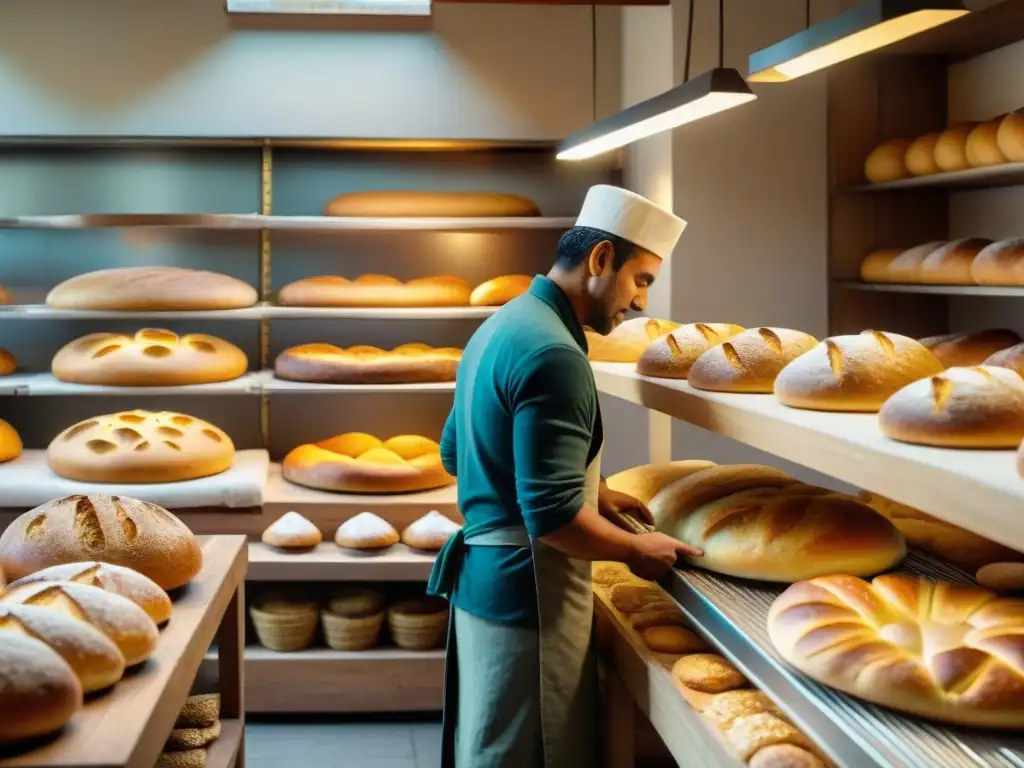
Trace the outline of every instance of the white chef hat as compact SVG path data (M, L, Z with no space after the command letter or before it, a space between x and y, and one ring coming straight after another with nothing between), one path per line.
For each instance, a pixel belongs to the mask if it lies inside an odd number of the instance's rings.
M597 185L590 187L575 226L596 228L620 237L664 259L669 258L688 222L639 195L619 187L608 185Z

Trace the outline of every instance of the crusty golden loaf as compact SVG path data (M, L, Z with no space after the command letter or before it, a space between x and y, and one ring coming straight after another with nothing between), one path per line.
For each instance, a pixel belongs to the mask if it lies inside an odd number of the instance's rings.
M981 365L992 355L999 351L1020 343L1021 339L1014 331L1007 329L993 329L978 332L949 334L924 338L920 340L921 344L931 351L946 368Z
M607 478L608 488L632 496L647 505L664 487L675 481L716 465L714 462L699 460L680 460L678 461L657 463L638 466L617 473Z
M5 693L0 699L0 743L6 744L34 738L58 731L68 723L83 704L83 689L73 670L60 655L38 639L15 632L6 632L0 635L0 688Z
M56 308L78 310L154 311L192 311L229 309L253 306L258 298L256 290L251 286L233 277L212 272L174 267L124 267L91 272L73 277L54 287L49 293L46 300L47 305Z
M540 211L534 202L522 196L510 194L459 191L371 190L343 194L331 200L326 206L324 212L328 216L351 217L484 217L539 216Z
M937 132L929 132L911 142L906 151L904 160L907 169L911 175L918 176L935 174L941 171L935 160L935 148L941 134Z
M907 177L908 171L905 161L905 156L912 142L908 139L891 139L877 146L868 156L865 162L865 176L871 183L883 183L897 180Z
M1024 377L1024 343L1020 343L1002 350L994 353L982 363L987 366L995 366L1007 368L1016 372L1020 375Z
M981 167L1002 164L1008 160L999 148L997 140L998 130L1006 115L1002 115L997 118L978 124L968 135L965 150L965 154L968 164L972 167Z
M1024 285L1024 238L1016 238L992 243L979 252L973 261L971 267L972 280L979 285Z
M997 132L997 144L1001 152L1011 162L1024 162L1024 108L1006 116L1001 123Z
M12 353L5 349L0 348L0 376L5 376L14 372L17 368L17 362Z
M903 251L891 261L886 269L889 278L885 282L912 284L920 282L920 271L922 263L932 252L945 245L948 241L932 241L907 249Z
M471 285L460 278L449 276L436 276L419 278L404 282L388 276L372 274L366 274L351 280L338 276L314 276L293 282L283 287L278 294L278 302L282 305L316 307L421 307L468 306L471 298Z
M969 238L949 242L929 253L921 263L918 272L918 282L926 284L947 284L966 285L973 284L972 267L974 260L983 249L990 245L992 241L984 238Z
M6 462L16 458L22 454L23 445L20 436L14 428L7 422L0 418L0 463Z
M531 275L515 274L496 277L482 283L473 290L470 299L470 305L475 306L496 306L505 304L528 290L533 279Z
M970 166L967 157L967 143L969 135L976 125L975 123L966 123L952 126L941 133L935 145L935 161L940 170L944 172L951 172L965 170Z
M679 327L666 336L651 344L638 359L636 369L638 373L659 378L686 379L694 362L708 350L732 338L744 330L741 326L732 324L712 323L695 323Z
M890 265L906 249L881 249L870 252L863 260L860 267L860 279L865 282L893 282Z
M588 344L588 358L593 361L614 362L636 362L647 347L668 333L680 327L678 323L670 321L644 317L627 319L605 336L589 330L585 332Z
M819 342L813 337L800 331L782 328L767 328L763 327L746 330L707 350L693 364L688 375L689 384L698 389L724 392L747 393L772 393L777 375L787 364L814 347Z
M391 350L364 345L345 348L323 343L311 343L288 348L279 354L274 365L276 377L287 380L326 383L378 384L436 382L454 381L462 351L456 348L436 348L420 343L403 344Z

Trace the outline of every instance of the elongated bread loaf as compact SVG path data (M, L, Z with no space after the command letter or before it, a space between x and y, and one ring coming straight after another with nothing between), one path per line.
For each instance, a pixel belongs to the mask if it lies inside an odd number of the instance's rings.
M932 252L945 245L948 241L931 241L905 250L892 260L886 269L889 278L885 282L912 284L920 282L920 271L922 263Z
M981 365L993 354L1018 344L1021 340L1015 332L1008 329L994 329L977 332L949 334L924 338L920 340L921 344L931 351L946 368Z
M973 284L972 267L974 260L981 251L993 242L983 238L970 238L950 242L934 250L921 262L918 272L918 281L925 284L951 284L966 285Z
M967 139L977 123L966 123L949 127L940 134L935 146L935 162L942 172L962 171L970 167L967 157Z
M288 380L327 383L380 384L455 381L461 350L454 348L435 348L419 343L404 344L392 350L386 350L370 346L357 346L346 349L329 344L315 343L292 347L283 351L275 361L275 377Z
M701 460L681 460L643 465L624 470L607 478L607 486L613 490L629 495L645 504L649 503L663 488L675 481L716 465L714 462Z
M935 148L941 135L939 132L931 132L919 137L912 142L907 149L905 156L905 164L908 171L915 176L931 175L941 171L935 160Z
M528 290L532 282L533 276L517 274L497 277L480 284L472 292L470 299L471 306L496 306L505 304Z
M1006 115L1002 115L994 119L979 124L969 133L965 148L965 153L968 164L972 167L981 167L1002 164L1008 160L999 148L997 140L998 130Z
M498 193L436 191L411 191L390 190L386 191L363 191L343 194L331 200L325 207L325 215L344 217L494 217L539 216L540 212L536 204L527 198L518 195Z
M980 285L1024 285L1024 238L1017 238L992 243L979 252L972 263L971 272L973 281Z
M893 282L890 266L897 257L904 252L904 249L881 249L869 253L861 263L860 272L860 279L865 282Z
M877 146L868 156L865 162L865 177L872 183L883 183L897 180L907 177L908 171L905 161L905 156L912 142L908 139L891 139Z
M0 463L6 462L16 458L22 454L23 445L20 436L14 428L7 422L0 418Z
M1000 150L1010 162L1024 162L1024 108L1006 116L1001 123L997 132L997 143Z
M681 326L671 321L643 317L627 319L605 336L589 330L585 332L588 344L588 358L593 361L614 362L636 362L646 348L656 340Z
M659 378L686 379L694 362L708 350L732 338L745 329L738 325L713 323L711 324L697 323L682 326L650 345L638 359L636 369L638 373Z
M987 366L994 366L1007 368L1016 372L1024 378L1024 343L1020 343L1002 350L994 353L982 363Z
M174 267L126 267L95 271L72 277L56 286L48 293L46 304L55 308L81 310L147 311L190 311L232 309L253 306L259 297L252 286L229 276L211 272Z
M285 286L279 291L278 300L280 305L318 307L413 307L468 306L471 298L471 285L460 278L448 276L439 276L419 278L405 282L384 275L368 274L351 280L338 276L317 276L301 279Z
M83 704L83 690L75 672L59 654L40 640L15 632L5 632L0 635L0 689L5 693L0 699L0 743L6 744L34 738L58 731L68 723Z
M813 348L819 342L813 337L800 331L781 328L762 328L745 330L721 344L710 348L698 357L689 371L688 380L691 386L699 389L724 392L747 393L772 393L777 375L788 363Z

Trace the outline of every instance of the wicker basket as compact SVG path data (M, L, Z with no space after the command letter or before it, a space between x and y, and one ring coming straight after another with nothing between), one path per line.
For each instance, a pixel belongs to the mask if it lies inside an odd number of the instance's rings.
M392 638L399 647L412 650L427 650L440 647L444 644L448 626L448 609L446 601L424 599L399 602L388 609L388 623Z
M341 616L329 610L324 610L321 614L326 644L332 649L344 651L359 651L368 649L377 645L384 620L384 612L357 617Z
M296 603L278 602L268 602L254 605L249 610L260 644L269 649L284 652L298 651L308 647L313 642L318 622L318 613L316 605L311 602Z

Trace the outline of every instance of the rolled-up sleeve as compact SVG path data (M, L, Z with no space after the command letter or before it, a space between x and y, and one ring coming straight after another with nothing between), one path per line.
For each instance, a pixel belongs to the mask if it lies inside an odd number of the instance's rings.
M448 416L444 425L440 441L440 453L442 464L446 471L453 476L457 476L457 442L455 408L453 407Z
M535 538L547 535L570 522L583 506L587 461L591 441L596 398L587 361L579 352L565 347L556 346L544 349L523 364L523 371L516 383L510 398L513 409L513 443L517 497L529 535Z

